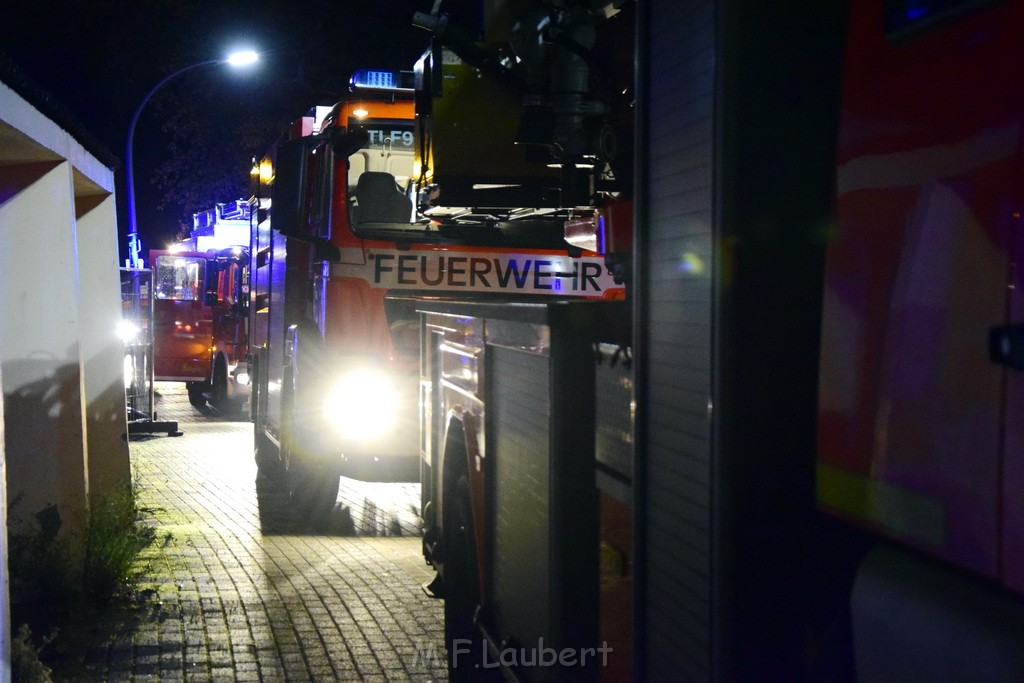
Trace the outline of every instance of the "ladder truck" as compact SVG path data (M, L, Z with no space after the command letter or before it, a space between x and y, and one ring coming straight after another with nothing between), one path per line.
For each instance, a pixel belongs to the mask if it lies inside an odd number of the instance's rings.
M411 72L365 70L353 76L350 93L332 107L318 107L294 123L287 136L257 165L250 244L250 337L251 401L261 518L265 528L328 529L342 476L368 481L416 481L420 479L420 339L417 305L420 300L460 297L492 301L532 298L622 297L623 288L605 266L603 257L564 242L561 219L551 222L560 205L549 197L510 220L508 195L523 195L510 178L489 178L483 201L452 214L433 215L423 202L434 189L422 183L431 162L417 152L425 143ZM458 143L479 166L508 151L514 166L531 170L530 186L557 192L557 172L542 166L539 174L520 152L495 147L492 136L477 137L468 130Z
M659 165L653 152L636 162L658 186L662 225L643 228L663 241L643 246L647 305L670 316L707 291L716 326L707 337L678 318L642 321L662 368L679 370L667 378L621 371L623 321L613 304L421 300L425 553L442 578L450 674L461 681L498 668L510 680L628 680L648 666L663 677L820 680L810 668L825 663L838 680L1016 680L1024 677L1024 510L1017 495L1024 480L1021 420L1024 331L1021 324L1022 98L1018 39L1024 18L1020 0L859 0L849 3L845 42L842 78L835 160L818 167L818 152L752 139L785 129L783 140L824 140L824 134L800 135L786 115L810 113L775 104L804 86L784 82L821 54L773 56L787 29L807 40L814 30L796 24L808 9L759 10L751 2L657 3L657 14L694 21L687 27L647 26L661 72L676 76L646 93L643 127L653 126L690 156L709 193L709 249L689 251L674 220L692 201L678 188L699 185L675 164ZM478 204L445 189L495 187L486 177L499 163L444 177L445 165L467 157L448 133L459 130L458 67L470 71L473 88L488 80L509 99L472 117L485 131L584 165L596 154L573 158L560 135L607 121L614 106L586 108L592 91L571 78L599 64L584 35L615 26L601 2L489 3L483 12L421 15L415 20L442 44L420 66L433 139L424 150L435 179L424 212L453 214ZM642 634L628 632L629 603L602 591L608 572L629 577L630 556L617 550L614 508L627 517L645 496L663 507L645 518ZM805 205L830 164L835 170L833 225L812 235ZM631 431L649 447L632 454L641 468L676 478L630 485ZM814 613L846 588L846 568L854 575L839 626ZM708 383L700 366L672 366L689 346L707 355ZM631 638L639 638L646 655L611 673ZM711 276L706 291L666 276L666 269ZM632 430L630 395L647 408L645 432ZM691 81L693 73L708 73L708 96ZM543 648L576 656L553 664ZM693 438L694 444L665 444L667 434ZM811 161L816 178L785 156ZM596 193L590 207L602 216L606 199ZM517 112L519 124L510 126L498 111ZM677 407L691 382L689 411ZM613 645L606 667L598 647ZM581 348L600 351L581 363Z
M429 589L445 600L446 649L451 680L472 680L499 670L512 680L628 680L633 671L631 648L632 486L631 417L631 315L627 299L632 255L633 73L634 29L633 2L496 3L445 4L445 10L416 14L414 24L432 33L431 45L416 65L419 211L449 229L480 230L495 222L507 231L546 230L570 248L600 253L603 271L623 284L616 300L511 297L500 301L471 296L393 298L414 305L420 316L421 455L425 558L438 572ZM558 280L538 274L554 293L587 288L587 263L559 268Z

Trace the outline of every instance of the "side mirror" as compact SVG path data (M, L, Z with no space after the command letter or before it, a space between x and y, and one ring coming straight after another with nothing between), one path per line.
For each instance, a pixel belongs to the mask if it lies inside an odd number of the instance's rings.
M271 226L284 235L316 244L329 240L332 205L335 155L346 158L366 144L369 133L364 130L345 131L332 126L327 132L288 141L278 149L271 198Z
M206 262L204 282L205 284L204 289L203 302L205 306L215 306L218 302L218 277L220 269L216 261L211 260Z
M309 241L329 238L330 204L330 191L333 178L333 162L327 142L323 136L317 135L288 141L278 149L271 195L271 226L286 236Z
M357 129L344 132L339 128L335 127L331 127L327 133L330 145L334 154L343 158L346 158L367 145L369 141L369 132L365 129Z

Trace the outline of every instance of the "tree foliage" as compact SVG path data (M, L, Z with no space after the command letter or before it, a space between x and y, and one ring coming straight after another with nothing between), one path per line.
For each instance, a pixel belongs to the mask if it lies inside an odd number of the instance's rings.
M225 66L192 70L168 82L145 108L136 127L133 159L139 229L146 243L147 235L174 236L182 222L191 224L191 213L246 194L252 156L260 157L289 125L315 105L332 105L345 92L350 74L359 67L409 69L428 43L429 35L410 26L414 11L430 11L434 0L224 0L216 3L200 0L107 0L101 3L38 0L13 4L0 23L0 48L64 104L122 160L132 114L147 92L165 76L187 65L222 57L233 47L247 42L262 52L262 61L250 74L231 74ZM119 220L126 221L122 205Z
M204 30L193 32L178 45L178 65L210 58L210 45L244 41L224 35L252 36L251 43L263 46L263 58L249 73L235 74L223 66L202 70L163 92L157 109L165 144L151 181L160 189L159 207L185 225L190 225L192 213L210 208L213 204L245 197L249 192L249 173L254 159L259 159L293 122L314 106L334 104L347 90L348 79L357 68L372 67L408 69L427 45L428 35L411 27L412 13L426 3L409 0L391 2L388 13L377 12L375 4L364 0L288 4L266 1L254 3L252 16L240 17L229 5L196 4L196 12L204 17ZM264 42L271 37L269 50Z

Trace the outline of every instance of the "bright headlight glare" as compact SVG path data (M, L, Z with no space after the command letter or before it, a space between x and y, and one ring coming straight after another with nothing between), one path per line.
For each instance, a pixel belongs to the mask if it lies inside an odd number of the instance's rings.
M117 334L126 343L131 341L140 333L140 328L135 324L126 320L118 321L117 328Z
M389 377L383 373L371 370L361 370L348 373L337 381L325 399L324 414L327 422L342 436L357 440L364 440L377 437L384 433L391 427L396 408L396 396Z
M239 372L235 375L235 379L238 384L244 386L249 385L250 381L250 377L248 373L243 371L244 372Z

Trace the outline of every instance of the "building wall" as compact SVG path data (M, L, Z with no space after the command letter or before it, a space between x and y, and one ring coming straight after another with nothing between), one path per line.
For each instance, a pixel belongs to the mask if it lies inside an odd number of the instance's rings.
M8 609L7 532L29 531L59 521L61 534L72 534L86 522L90 497L101 496L115 488L130 485L125 402L121 365L123 350L114 330L121 316L113 173L64 130L4 83L0 83L0 386L2 390L0 433L0 566L0 609ZM0 613L0 661L9 662L10 632L9 615Z
M76 244L71 163L65 160L48 163L23 180L32 180L0 207L0 322L0 365L3 375L4 410L7 424L18 424L18 429L7 430L6 451L12 530L27 529L39 511L55 508L61 519L77 527L86 508L85 439L82 402Z
M80 351L84 393L87 466L87 482L91 496L102 496L113 490L130 484L131 475L128 456L128 445L121 436L125 433L125 394L122 380L124 347L116 332L117 323L121 319L120 284L117 267L118 244L116 228L115 197L111 194L76 197L76 225L78 253Z
M2 398L0 398L0 681L7 682L11 677L10 661L11 641L8 565L6 476L4 438L4 423L2 405ZM2 372L0 372L0 386L2 386Z

